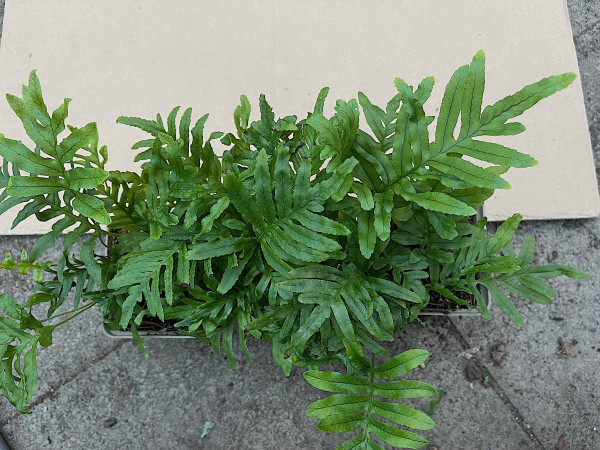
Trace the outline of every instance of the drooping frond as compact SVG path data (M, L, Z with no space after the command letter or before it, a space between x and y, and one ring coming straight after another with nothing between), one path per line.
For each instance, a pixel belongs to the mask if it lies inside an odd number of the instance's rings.
M3 294L0 299L0 388L7 399L22 413L31 412L24 407L32 401L33 396L37 389L37 364L36 359L38 351L38 344L48 347L52 342L52 332L55 326L45 326L31 315L25 308L15 302L11 295ZM33 333L26 331L31 329Z
M427 430L435 426L434 422L424 413L401 403L377 400L377 397L390 400L435 396L436 390L430 385L423 382L408 380L396 380L424 362L429 355L427 351L415 349L399 354L376 367L365 358L359 345L349 343L348 354L350 363L356 375L347 375L332 371L327 372L315 370L305 372L304 377L308 383L319 389L337 393L308 405L306 416L320 419L316 427L324 432L335 433L362 430L357 436L344 442L339 448L369 450L382 449L372 438L375 437L395 448L406 448L415 449L425 447L429 442L417 434L400 427Z

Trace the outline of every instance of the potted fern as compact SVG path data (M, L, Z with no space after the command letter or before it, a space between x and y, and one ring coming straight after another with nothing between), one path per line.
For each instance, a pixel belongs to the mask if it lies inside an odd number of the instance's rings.
M585 279L585 274L564 265L532 266L533 240L527 238L517 253L510 243L521 217L513 215L489 236L483 219L473 216L495 190L510 187L501 176L510 167L522 168L537 164L532 157L501 145L485 141L484 137L523 133L523 124L509 121L544 98L568 86L576 76L571 73L545 78L482 110L485 58L482 50L453 74L446 88L432 138L428 136L434 118L425 114L424 104L433 90L434 78L425 78L416 89L397 77L394 81L397 92L383 109L372 104L362 92L357 100L337 101L333 118L322 115L328 89L321 90L312 113L304 120L291 116L276 119L264 96L260 96L260 120L250 123L250 104L244 95L234 113L235 132L203 135L207 114L192 125L190 108L177 121L178 107L163 121L120 116L118 122L143 129L150 137L133 145L142 164L141 172L106 171L107 149L100 145L95 123L66 129L69 99L49 114L34 70L20 96L6 96L35 146L31 147L0 135L0 212L22 205L13 226L34 214L40 222L53 220L52 228L17 263L8 252L1 268L33 274L36 293L23 305L7 294L0 295L0 388L17 410L26 413L37 387L36 357L39 345L50 346L56 328L90 308L99 308L109 330L127 329L145 354L139 329L150 320L209 343L218 354L222 347L233 369L234 334L248 359L247 338L263 338L272 342L274 359L288 376L293 366L306 367L305 378L313 387L335 393L308 406L307 416L319 419L317 427L326 432L357 431L341 448L378 449L382 442L395 447L421 448L428 442L409 429L430 429L435 425L427 415L396 400L435 395L435 388L419 381L397 380L426 359L429 352L416 348L376 363L386 352L379 342L393 340L395 330L416 319L433 298L478 311L489 319L486 293L519 327L524 323L515 305L505 292L547 305L556 294L543 280L561 275ZM63 254L57 262L43 261L42 256L62 234ZM338 362L347 373L319 370L320 365ZM222 156L215 155L212 144L217 139L229 148ZM370 130L359 129L359 104ZM32 310L46 312L43 318L33 314ZM489 163L485 169L470 161Z

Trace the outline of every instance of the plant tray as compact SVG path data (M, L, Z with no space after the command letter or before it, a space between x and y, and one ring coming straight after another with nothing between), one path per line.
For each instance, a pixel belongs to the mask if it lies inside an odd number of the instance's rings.
M469 310L464 308L458 309L441 309L425 308L420 312L419 316L478 316L480 315L479 311L476 307ZM489 311L491 305L491 301L488 290L484 286L480 286L480 291L484 299Z
M145 338L175 338L194 339L194 336L184 335L180 334L178 331L165 329L166 330L138 330L139 335ZM103 324L103 330L106 335L112 338L121 338L132 339L132 335L131 331L123 330L111 330L106 327L106 324Z

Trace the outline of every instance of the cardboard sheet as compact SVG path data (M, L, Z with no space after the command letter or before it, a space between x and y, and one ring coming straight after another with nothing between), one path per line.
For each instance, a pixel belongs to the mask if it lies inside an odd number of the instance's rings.
M37 68L48 107L53 109L66 97L72 98L68 123L78 126L97 121L102 143L109 145L110 168L134 168L131 144L146 136L140 131L114 123L119 114L153 118L158 111L165 116L175 105L194 108L193 120L210 111L207 131L233 129L232 114L241 94L247 94L253 106L252 121L258 117L258 95L264 92L277 117L295 113L301 117L312 109L320 87L331 86L326 113L332 113L336 98L354 99L360 89L376 104L383 105L396 93L392 80L397 76L416 86L425 76L434 75L437 83L425 112L436 115L445 85L455 68L468 62L479 48L487 52L485 106L547 75L578 70L565 0L463 0L454 3L443 0L344 0L283 2L279 0L164 1L152 0L118 0L98 2L89 0L7 0L0 54L0 93L19 93L31 69ZM528 219L591 217L600 214L600 203L580 82L578 78L571 87L541 102L519 119L528 129L520 136L502 138L500 142L536 157L540 165L527 169L513 169L507 176L514 189L498 192L485 206L490 220L501 220L518 211ZM11 138L30 142L4 99L0 99L0 132ZM50 226L31 220L10 232L13 213L0 217L0 233L41 233Z

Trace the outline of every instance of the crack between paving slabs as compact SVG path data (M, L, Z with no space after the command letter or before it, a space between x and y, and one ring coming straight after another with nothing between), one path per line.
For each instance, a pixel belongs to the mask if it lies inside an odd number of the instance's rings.
M575 36L574 34L573 38L574 40L578 39L587 33L592 29L597 26L600 22L600 19L598 19L596 20L587 26L582 30Z
M1 1L0 4L0 44L1 46L2 39L1 39L3 31L3 23L5 7L5 1ZM1 450L1 446L0 449Z
M127 340L122 340L113 346L106 352L100 355L96 358L90 364L83 366L65 379L61 381L56 385L49 388L49 390L40 395L30 404L28 406L32 411L37 406L41 404L46 400L55 398L59 392L61 387L71 382L80 375L96 365L128 342ZM3 427L15 419L23 415L17 412L15 414L0 423L0 427Z
M511 414L532 443L538 448L543 450L544 446L534 433L533 430L526 427L526 420L515 405L511 401L506 393L494 377L491 372L482 362L477 355L473 355L470 361L477 365L480 370L488 375L488 381L494 392L509 410ZM450 325L449 330L460 343L464 351L471 347L468 341L453 321L448 317L446 317L447 321Z

